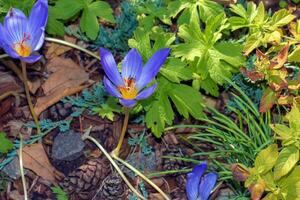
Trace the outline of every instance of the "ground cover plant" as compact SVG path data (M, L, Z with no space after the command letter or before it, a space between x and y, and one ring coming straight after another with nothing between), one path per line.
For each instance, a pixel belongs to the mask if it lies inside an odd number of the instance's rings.
M0 199L48 199L93 200L145 199L204 200L212 199L293 200L300 199L300 169L299 165L300 103L299 97L300 81L299 67L300 57L300 39L299 0L259 0L128 0L124 1L86 0L28 0L24 1L0 0Z

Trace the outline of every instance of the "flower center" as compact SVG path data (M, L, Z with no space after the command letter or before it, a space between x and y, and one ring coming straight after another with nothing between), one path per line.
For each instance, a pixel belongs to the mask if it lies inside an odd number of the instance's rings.
M21 41L14 44L13 47L13 48L16 52L18 54L23 57L28 57L31 53L31 47L25 42L28 41L30 39L30 35L25 33L24 33L23 37Z
M125 86L119 86L118 89L119 90L121 94L124 99L133 99L137 96L138 92L135 86L135 80L132 78L128 78L130 79L124 79Z

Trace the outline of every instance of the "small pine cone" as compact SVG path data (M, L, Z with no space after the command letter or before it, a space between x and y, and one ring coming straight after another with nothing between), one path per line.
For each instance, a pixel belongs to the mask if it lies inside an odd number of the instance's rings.
M177 170L181 169L185 166L183 161L175 159L165 158L163 158L162 163L162 169L166 171L169 170ZM181 158L182 156L183 158L183 154L180 148L170 147L170 148L162 150L162 156L177 157Z
M111 171L110 166L107 160L105 159L93 159L95 160L90 160L86 163L82 165L78 168L69 174L64 180L61 185L65 190L68 194L72 195L73 194L77 196L84 196L84 194L89 194L93 190L97 189L102 181L105 179L110 172Z
M70 103L65 103L59 102L49 108L49 114L51 118L57 121L58 120L62 120L66 118L71 114L73 113L74 109Z
M127 194L126 184L124 184L124 183L120 176L116 174L111 174L104 180L100 195L101 197L101 199L110 200L120 200L125 199L125 198Z

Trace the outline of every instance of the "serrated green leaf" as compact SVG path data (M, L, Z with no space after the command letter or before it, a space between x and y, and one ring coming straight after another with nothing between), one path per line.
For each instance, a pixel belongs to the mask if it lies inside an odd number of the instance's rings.
M65 34L64 29L64 24L55 17L57 17L56 12L58 11L51 6L49 6L49 16L46 29L47 33L55 35L63 36Z
M259 152L255 160L255 163L254 163L256 171L260 174L262 174L266 173L271 170L274 166L277 160L278 156L278 149L277 144L273 144L271 145Z
M183 80L188 80L192 79L192 70L186 67L186 63L183 62L178 59L174 58L172 58L168 60L168 61L160 71L160 73L172 82L179 83Z
M113 11L109 4L107 2L101 1L96 1L88 5L88 7L91 13L92 11L96 16L104 19L112 23L115 23L115 20L113 15Z
M89 8L85 8L83 11L80 21L80 27L84 33L86 33L87 36L92 39L96 39L96 38L98 34L99 28L99 23L97 17L94 12L92 12Z
M58 0L55 5L54 9L57 11L55 11L56 15L55 14L54 18L59 19L67 20L73 17L81 11L85 6L86 5L85 0L78 0L74 1L66 0Z
M6 138L6 133L2 132L0 132L0 153L6 153L12 149L13 148L13 144L10 140Z
M278 184L282 192L281 192L284 196L286 200L296 200L300 199L300 167L298 164L293 170L293 171L286 176L281 179L280 180Z
M97 114L103 118L106 118L112 121L113 121L114 115L114 113L120 113L122 109L115 98L109 97L105 103L100 106L102 107L95 107L93 110L93 112Z
M284 176L290 172L299 160L299 150L297 147L293 146L289 146L287 147L282 149L276 162L274 169L274 178L275 180L279 180L282 176Z
M182 84L172 84L172 88L173 89L169 90L169 95L172 100L177 108L178 112L186 118L188 118L190 113L195 119L199 119L204 116L202 110L203 112L202 103L203 103L202 98L199 92L193 88L189 86Z

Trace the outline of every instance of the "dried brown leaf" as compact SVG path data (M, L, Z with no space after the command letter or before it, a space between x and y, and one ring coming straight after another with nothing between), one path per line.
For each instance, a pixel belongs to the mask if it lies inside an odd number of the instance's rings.
M45 55L45 56L47 59L51 59L59 56L68 51L72 49L73 48L64 45L60 45L56 43L49 43L48 45L48 49ZM64 36L64 40L71 43L76 43L76 38L68 36Z
M65 97L79 92L93 83L89 78L88 73L74 62L70 59L66 59L58 57L51 59L47 66L48 71L53 72L45 82L42 86L45 96L38 98L34 109L37 115L38 115L50 106L57 102L61 99Z
M40 176L46 180L51 181L49 182L55 183L55 169L50 163L43 147L41 143L35 143L37 144L28 145L24 146L23 151L23 163L24 167L33 171L39 176Z

